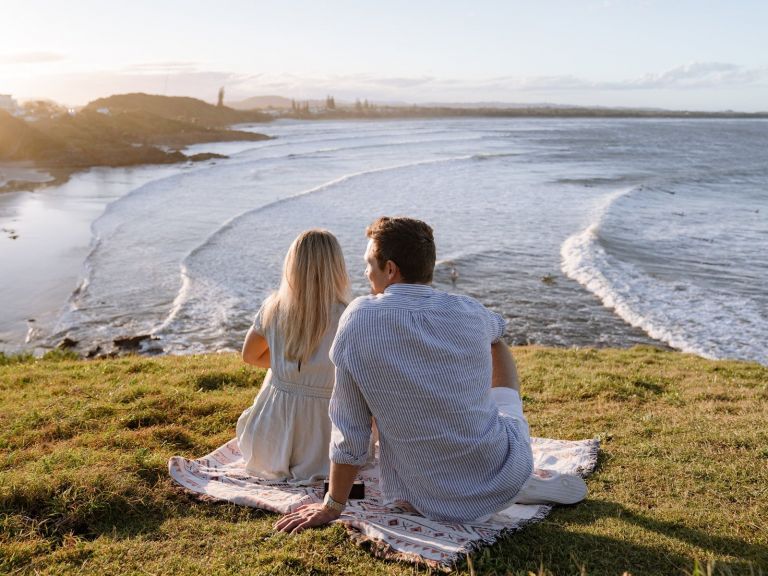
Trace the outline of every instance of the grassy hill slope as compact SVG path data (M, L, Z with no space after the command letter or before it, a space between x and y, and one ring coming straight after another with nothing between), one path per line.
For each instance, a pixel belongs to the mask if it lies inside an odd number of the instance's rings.
M167 475L166 461L171 455L201 456L231 438L240 412L252 402L265 373L244 365L235 354L153 358L131 357L93 361L69 360L58 352L44 360L0 357L0 573L59 574L370 574L414 574L412 565L380 561L351 543L339 526L291 536L275 533L271 527L278 516L256 510L196 500L174 486ZM598 436L603 444L597 471L589 478L590 497L578 506L557 508L546 520L507 537L458 568L460 574L634 574L768 574L768 428L768 368L749 363L708 361L689 355L646 348L627 350L564 350L516 348L526 407L533 435L572 439Z
M63 143L49 136L44 134L28 123L12 116L4 110L0 110L0 160L13 161L25 160L43 157L54 157L63 153L65 147Z

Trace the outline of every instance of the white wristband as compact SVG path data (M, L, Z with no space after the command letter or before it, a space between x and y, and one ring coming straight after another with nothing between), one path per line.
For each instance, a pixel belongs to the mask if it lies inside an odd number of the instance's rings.
M342 513L345 507L345 504L340 503L336 501L330 496L330 491L325 496L323 502L323 506L340 514Z

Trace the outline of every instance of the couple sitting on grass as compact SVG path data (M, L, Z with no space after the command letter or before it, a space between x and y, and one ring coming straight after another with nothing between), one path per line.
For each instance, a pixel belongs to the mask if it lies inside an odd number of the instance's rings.
M381 491L387 504L437 520L456 522L480 522L515 503L574 503L584 499L587 489L582 478L534 469L528 425L523 413L517 373L512 355L502 339L505 321L470 297L441 292L430 287L436 255L431 227L415 219L382 217L367 228L366 273L373 293L347 304L348 278L341 249L335 237L327 231L313 230L302 233L289 248L279 289L265 301L246 337L242 352L245 362L270 369L254 404L242 414L237 425L237 439L249 473L261 478L308 484L329 477L329 489L322 504L308 505L280 518L275 528L290 533L326 524L341 516L359 469L368 463L378 429Z

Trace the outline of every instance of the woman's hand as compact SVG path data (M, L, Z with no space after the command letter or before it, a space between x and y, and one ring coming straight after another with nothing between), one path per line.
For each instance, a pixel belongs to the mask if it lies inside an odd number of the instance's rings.
M309 504L299 508L294 512L284 515L274 526L275 530L293 534L299 533L307 528L317 527L326 525L338 518L341 514L321 504Z

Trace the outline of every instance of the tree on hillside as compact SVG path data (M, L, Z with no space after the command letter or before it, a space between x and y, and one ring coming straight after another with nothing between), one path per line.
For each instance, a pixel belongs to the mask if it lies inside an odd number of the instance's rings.
M52 118L67 114L67 108L54 102L45 100L26 101L22 106L27 117L31 119Z
M218 92L218 97L217 106L219 107L223 107L224 103L224 87L221 87Z

